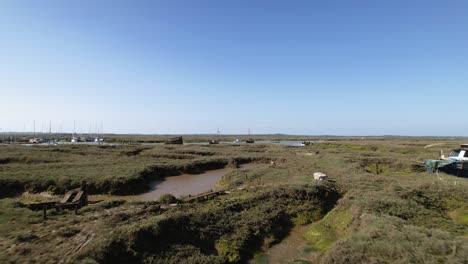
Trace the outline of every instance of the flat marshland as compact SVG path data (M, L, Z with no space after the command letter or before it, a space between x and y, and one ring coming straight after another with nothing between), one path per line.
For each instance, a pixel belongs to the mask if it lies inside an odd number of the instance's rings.
M440 148L446 153L468 140L443 138L328 138L321 142L301 147L256 144L182 145L108 145L94 146L82 145L30 146L0 145L0 263L243 263L247 262L258 263L293 262L298 263L466 263L468 256L468 179L442 173L436 174L425 172L422 162L426 159L436 159ZM217 183L217 187L230 192L205 201L187 203L182 201L176 206L163 205L175 202L174 197L166 196L157 201L133 202L122 200L106 200L82 208L77 212L48 210L48 220L42 220L42 212L31 211L23 206L27 203L58 199L68 190L79 187L83 179L87 182L90 194L121 195L139 194L148 191L153 181L186 173L197 173L221 168L231 169ZM268 250L283 243L300 229L299 237L305 244L297 247L297 252L287 252L288 259L273 259ZM331 181L314 181L312 174L319 171L331 176ZM134 139L121 136L118 140L135 142L148 139ZM240 164L256 163L248 169L236 169Z

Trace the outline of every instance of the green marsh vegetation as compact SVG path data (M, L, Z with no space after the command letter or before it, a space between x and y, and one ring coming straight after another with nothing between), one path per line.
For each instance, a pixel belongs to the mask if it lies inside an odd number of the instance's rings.
M83 180L87 181L90 194L132 194L144 192L149 188L147 183L168 176L172 176L184 173L199 173L206 170L217 169L257 160L261 160L265 158L262 152L252 152L250 148L241 149L235 146L227 148L218 148L206 146L154 146L150 147L142 146L111 146L107 145L99 146L75 145L51 146L34 146L28 147L12 145L8 146L0 146L0 197L10 197L26 191L36 193L46 191L56 194L62 194L67 190L79 187Z
M303 147L260 145L168 146L123 146L119 147L75 146L39 147L1 146L0 181L10 186L19 186L18 190L62 192L84 179L90 182L96 193L117 193L131 190L119 186L132 186L133 179L143 178L142 186L155 177L163 177L189 171L195 172L254 161L261 165L247 170L234 170L223 177L218 184L233 192L204 202L184 204L164 210L159 210L159 202L141 202L105 201L80 209L78 216L68 211L50 217L45 223L41 221L41 214L23 208L19 199L13 197L0 200L0 248L0 261L25 262L34 260L38 262L57 261L67 255L66 261L78 263L113 263L117 260L150 263L243 263L270 246L281 242L294 225L308 225L303 235L313 253L310 263L464 263L468 257L468 212L467 208L468 180L445 174L436 175L427 173L420 166L424 159L436 158L441 148L446 153L467 140L440 138L392 138L337 138ZM323 171L333 178L329 183L313 181L312 172ZM276 166L269 165L269 160L275 160ZM98 187L110 184L115 187Z

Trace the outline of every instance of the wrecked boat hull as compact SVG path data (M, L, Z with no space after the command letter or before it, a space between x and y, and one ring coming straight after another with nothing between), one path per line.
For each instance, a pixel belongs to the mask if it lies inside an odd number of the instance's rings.
M443 172L457 176L462 177L468 177L468 161L445 160L444 160L426 160L425 162L426 170L430 172L442 171Z

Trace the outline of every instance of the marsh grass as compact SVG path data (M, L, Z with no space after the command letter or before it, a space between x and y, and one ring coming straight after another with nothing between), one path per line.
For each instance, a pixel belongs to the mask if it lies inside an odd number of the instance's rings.
M42 223L40 214L24 209L12 199L0 199L0 231L4 238L0 259L27 262L32 259L31 252L41 252L39 260L60 260L63 255L84 263L111 263L117 261L156 263L243 263L264 247L280 243L293 225L312 222L306 236L315 257L312 263L464 263L468 257L468 234L467 215L468 183L466 179L443 173L437 175L421 171L418 166L426 159L436 159L441 148L446 153L464 143L460 139L375 137L371 138L326 138L327 142L318 143L303 147L292 147L265 145L161 146L90 147L86 146L33 147L0 146L0 188L5 191L16 188L37 190L48 189L58 193L86 179L99 191L105 192L138 188L141 179L174 175L188 170L196 172L219 166L232 166L251 161L260 162L259 166L245 171L235 170L222 178L218 184L233 191L209 201L175 207L161 213L157 202L139 203L103 202L80 209L78 216L67 212L61 215L51 216L46 225ZM335 193L341 195L338 204L320 204L308 194L322 184L333 184ZM15 237L29 233L38 236L13 251L5 250L18 243ZM51 231L67 226L81 230L69 239ZM312 173L318 171L326 173L331 179L330 183L313 181ZM88 238L93 237L92 241L78 253L72 251ZM43 248L51 241L57 241L54 252ZM323 201L338 199L338 197L321 195ZM268 165L271 160L275 160L276 166Z
M156 146L151 147L131 146L98 146L76 145L64 145L62 146L1 146L0 158L3 162L0 166L0 197L11 197L26 191L33 193L46 191L56 194L62 194L66 191L80 186L82 181L87 181L89 192L93 194L131 194L143 192L149 188L148 182L168 176L177 175L184 173L199 173L206 170L223 168L229 164L236 164L265 159L260 153L245 152L241 150L230 150L206 146L182 146L178 147Z
M334 185L326 184L298 187L281 187L270 189L258 190L254 192L236 192L231 195L202 204L183 205L179 210L169 211L163 215L150 218L141 223L120 228L111 235L103 237L97 241L85 252L78 256L78 260L90 257L100 263L105 263L124 260L132 262L140 262L149 259L158 263L179 263L187 261L187 256L192 261L207 261L211 263L237 263L246 261L260 248L267 237L279 241L286 235L292 226L291 220L298 217L300 213L317 210L316 217L321 218L321 212L325 212L331 208L338 198Z
M31 224L37 223L42 221L42 216L40 212L35 212L30 210L26 208L20 203L12 199L0 199L0 233L8 233L11 229L12 224L19 223L23 226L27 226Z
M351 220L351 215L348 210L336 208L331 211L321 220L314 223L309 230L305 235L305 237L311 244L316 250L325 251L334 243L340 238L341 239L345 238L351 233L348 229L350 228Z

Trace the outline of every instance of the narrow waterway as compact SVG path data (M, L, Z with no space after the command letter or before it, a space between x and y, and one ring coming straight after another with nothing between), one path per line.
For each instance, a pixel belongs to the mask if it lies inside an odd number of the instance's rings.
M219 180L226 174L235 169L229 168L223 168L225 169L212 170L199 174L184 174L176 176L170 176L158 181L155 181L150 184L150 189L148 192L136 195L128 195L124 196L114 195L90 195L89 200L115 200L122 199L130 201L151 201L158 200L161 195L168 193L178 197L190 195L195 195L213 190L217 190L216 183ZM251 163L240 165L239 170L245 170L252 169L258 165Z
M295 226L291 231L289 235L279 243L266 250L266 251L256 255L254 259L249 262L252 264L261 264L292 263L308 263L312 260L314 255L316 252L307 242L304 237L305 233L310 229L311 225L304 226Z

